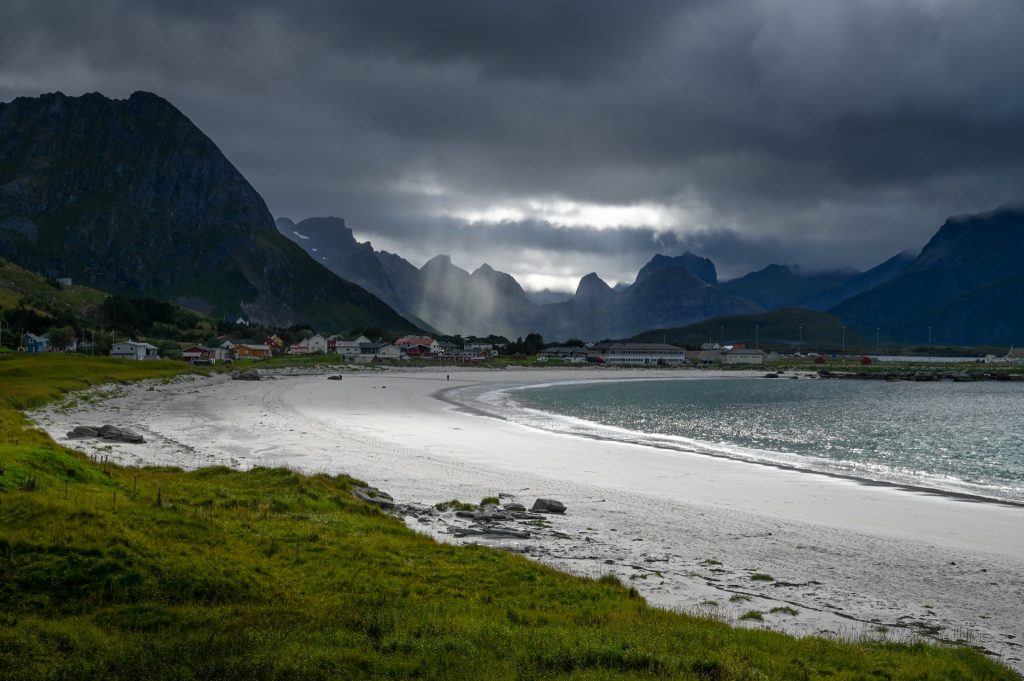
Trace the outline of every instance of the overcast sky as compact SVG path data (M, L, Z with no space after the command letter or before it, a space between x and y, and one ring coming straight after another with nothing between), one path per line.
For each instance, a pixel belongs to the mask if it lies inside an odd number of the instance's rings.
M170 100L212 138L266 200L275 217L343 216L358 237L419 264L443 251L468 270L485 262L513 274L529 288L573 288L582 275L595 270L609 282L626 281L656 252L674 255L689 249L712 258L726 278L777 262L806 268L869 267L904 249L919 249L948 216L1021 201L1024 184L1024 4L1018 0L717 0L625 2L620 0L308 1L5 0L0 6L0 100L58 90L73 96L94 90L119 99L136 90L150 90Z

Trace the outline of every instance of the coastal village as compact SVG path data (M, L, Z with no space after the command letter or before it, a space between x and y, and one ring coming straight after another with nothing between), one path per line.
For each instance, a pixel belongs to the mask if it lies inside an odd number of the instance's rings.
M277 334L261 340L223 336L217 345L191 345L180 349L180 359L191 364L206 365L246 360L262 360L285 355L336 355L346 361L358 364L387 363L421 360L469 364L494 359L504 348L493 343L477 341L457 343L425 336L407 335L391 343L380 338L372 340L364 335L349 339L342 336L317 333L288 346ZM794 355L752 348L744 344L723 345L716 343L705 343L696 351L665 343L636 343L616 341L575 345L550 345L541 349L534 360L538 364L617 366L658 366L662 367L732 365L762 366L778 360L800 357L824 365L830 358L825 354L810 353ZM113 343L109 356L129 360L154 360L162 358L159 348L147 342L128 339ZM63 346L52 345L48 336L24 333L19 351L27 353L60 352L89 352L88 345L75 341ZM987 364L1024 364L1024 348L1011 348L1006 355L987 355L981 359L948 358ZM861 365L869 365L879 361L913 361L914 358L859 355ZM927 358L941 363L945 358Z

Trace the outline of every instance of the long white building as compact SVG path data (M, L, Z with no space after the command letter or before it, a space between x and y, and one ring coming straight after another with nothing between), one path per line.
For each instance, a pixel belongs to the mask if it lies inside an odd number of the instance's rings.
M677 365L685 363L686 359L685 349L673 345L654 343L608 343L596 345L588 351L588 359L600 364L615 365Z

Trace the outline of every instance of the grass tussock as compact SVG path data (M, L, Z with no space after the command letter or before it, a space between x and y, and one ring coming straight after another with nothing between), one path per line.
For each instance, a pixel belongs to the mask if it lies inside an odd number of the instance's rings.
M1013 679L1012 674L970 649L794 638L767 631L731 628L717 621L653 609L611 574L594 581L570 576L497 550L436 544L352 496L350 487L361 483L346 476L304 475L288 469L257 468L244 473L221 467L188 472L171 467L133 468L98 464L24 428L24 420L8 407L0 421L0 624L0 679L474 679L617 679L652 678L737 680L815 678ZM89 376L117 371L100 364Z

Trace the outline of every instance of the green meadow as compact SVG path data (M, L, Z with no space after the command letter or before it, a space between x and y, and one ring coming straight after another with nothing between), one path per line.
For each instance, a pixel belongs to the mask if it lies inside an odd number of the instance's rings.
M715 620L654 609L614 578L588 579L567 575L496 549L440 545L350 495L353 478L264 468L242 472L226 469L129 468L93 461L32 429L20 411L62 398L70 391L102 383L173 378L192 369L180 363L52 356L0 358L0 679L473 679L625 679L658 678L719 680L792 679L1015 679L1019 677L969 648L798 638L758 629L734 628Z

